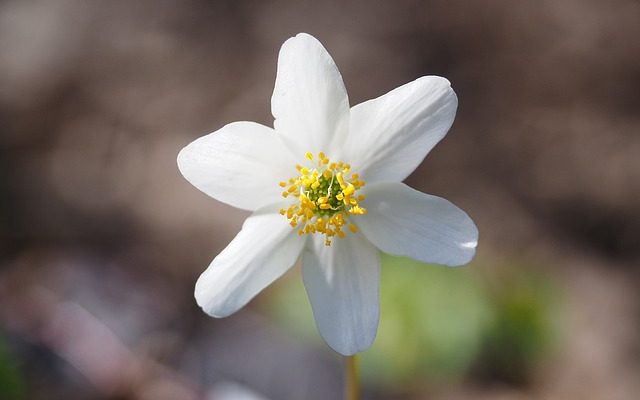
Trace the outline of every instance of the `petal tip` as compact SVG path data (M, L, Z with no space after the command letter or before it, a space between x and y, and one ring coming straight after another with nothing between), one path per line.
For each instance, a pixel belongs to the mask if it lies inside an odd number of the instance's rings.
M314 42L319 42L317 38L316 38L312 35L305 32L301 32L297 34L291 39L308 40L310 40Z
M216 297L210 287L210 281L206 269L200 276L196 282L194 290L194 297L198 306L208 315L215 318L223 318L231 315L238 310L228 306L228 302L219 301L219 296Z
M290 37L283 43L281 47L281 51L287 47L292 46L301 45L305 42L316 44L320 43L318 39L311 35L307 33L302 32Z
M186 178L185 171L186 165L185 167L186 159L187 158L188 158L187 154L189 145L188 145L184 147L178 152L176 159L176 164L180 173Z
M449 267L459 267L464 266L470 263L474 258L476 254L478 242L476 234L476 239L464 242L458 244L459 249L460 247L461 253L458 258L443 264Z
M437 75L425 75L415 80L418 81L428 81L432 84L434 83L438 83L446 87L451 87L451 83L447 78Z
M370 335L361 342L360 343L354 342L336 343L332 343L324 337L323 338L328 345L336 352L344 356L351 356L364 351L371 347L375 340L376 335L377 331L372 335Z
M458 246L462 252L461 257L453 262L444 264L450 267L455 267L464 266L468 264L472 261L475 256L477 249L479 236L479 232L477 227L473 221L468 215L467 213L463 211L468 221L471 225L471 232L467 240L463 242L458 243Z
M208 315L214 317L219 317L214 307L211 306L211 299L207 292L203 286L203 276L201 275L196 282L194 290L194 297L198 306Z

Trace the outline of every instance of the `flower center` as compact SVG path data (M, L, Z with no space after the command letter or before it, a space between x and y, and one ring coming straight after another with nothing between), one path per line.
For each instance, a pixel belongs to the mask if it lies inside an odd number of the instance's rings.
M350 219L350 215L365 215L367 210L358 204L366 199L364 195L357 195L357 190L364 186L365 182L359 178L358 174L350 172L350 165L343 162L331 162L323 152L319 152L315 161L312 153L307 152L304 157L315 165L311 168L296 165L299 176L280 182L280 186L287 189L281 194L285 198L291 197L297 199L286 209L281 209L279 213L287 218L294 229L299 226L298 235L316 233L325 234L325 245L330 246L332 237L344 238L345 234L343 228L346 224L351 232L356 233L358 228Z

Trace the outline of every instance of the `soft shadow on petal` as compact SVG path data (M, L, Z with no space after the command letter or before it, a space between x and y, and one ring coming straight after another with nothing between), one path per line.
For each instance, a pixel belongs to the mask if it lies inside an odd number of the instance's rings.
M366 208L368 213L354 220L368 239L381 250L392 255L405 256L424 262L456 266L466 264L473 258L478 240L478 231L474 223L466 213L447 200L417 191L402 183L381 183L366 187Z
M330 246L325 246L323 237L315 234L303 253L302 268L304 282L312 307L317 326L323 339L336 351L344 355L350 355L367 349L373 342L376 336L379 317L379 279L380 258L378 250L362 236L363 235L348 235L343 239L335 238Z
M287 220L273 206L256 212L245 221L241 230L228 246L217 256L199 278L195 288L195 297L198 304L207 314L216 317L223 317L232 314L249 302L254 296L283 274L295 263L301 252L306 239L299 236L289 225Z
M302 33L284 42L279 54L275 86L271 101L272 113L275 119L274 126L277 132L284 137L293 151L302 157L308 151L315 153L322 151L328 152L342 144L347 134L349 114L348 98L341 75L332 58L318 40L307 34Z
M242 121L229 124L215 132L197 139L182 149L178 156L178 167L185 178L196 187L208 195L220 201L241 209L254 210L267 205L282 201L279 182L295 173L295 160L274 130L265 126L251 122Z
M382 96L355 106L351 109L350 130L343 152L342 157L350 162L355 170L359 171L367 182L402 181L420 164L428 153L446 134L453 122L457 107L457 98L447 79L436 76L425 76L397 88Z

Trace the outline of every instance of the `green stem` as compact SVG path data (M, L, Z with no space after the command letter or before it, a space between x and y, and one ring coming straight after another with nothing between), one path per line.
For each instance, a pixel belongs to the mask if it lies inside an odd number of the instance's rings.
M359 374L358 376L356 355L350 356L345 356L345 400L360 400Z

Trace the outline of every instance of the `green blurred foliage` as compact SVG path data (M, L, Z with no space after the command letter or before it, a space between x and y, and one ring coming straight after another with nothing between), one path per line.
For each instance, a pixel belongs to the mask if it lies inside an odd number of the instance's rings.
M441 380L462 374L472 363L479 351L481 334L489 322L491 309L472 269L453 269L427 265L407 259L384 256L381 271L381 319L377 338L370 351L363 354L362 361L363 376L370 382L382 383L386 386L403 385L409 381L426 378Z
M526 384L535 363L542 358L558 339L560 323L561 303L559 294L550 281L543 275L534 273L534 268L523 266L505 271L493 279L490 299L493 310L493 317L491 323L483 333L483 343L482 352L477 363L476 374L486 379L496 379L516 384Z
M477 266L449 268L384 255L382 259L381 280L381 316L377 339L371 349L362 354L361 367L364 381L367 385L400 388L409 385L427 385L458 379L470 373L483 379L496 379L517 383L525 381L532 367L544 354L553 340L557 327L557 296L545 274L532 274L533 269L511 264L508 269ZM320 342L306 294L298 276L291 275L280 281L271 292L270 311L278 322L302 337Z
M15 361L11 355L2 335L0 335L0 399L20 400L25 398L25 388L24 379Z

